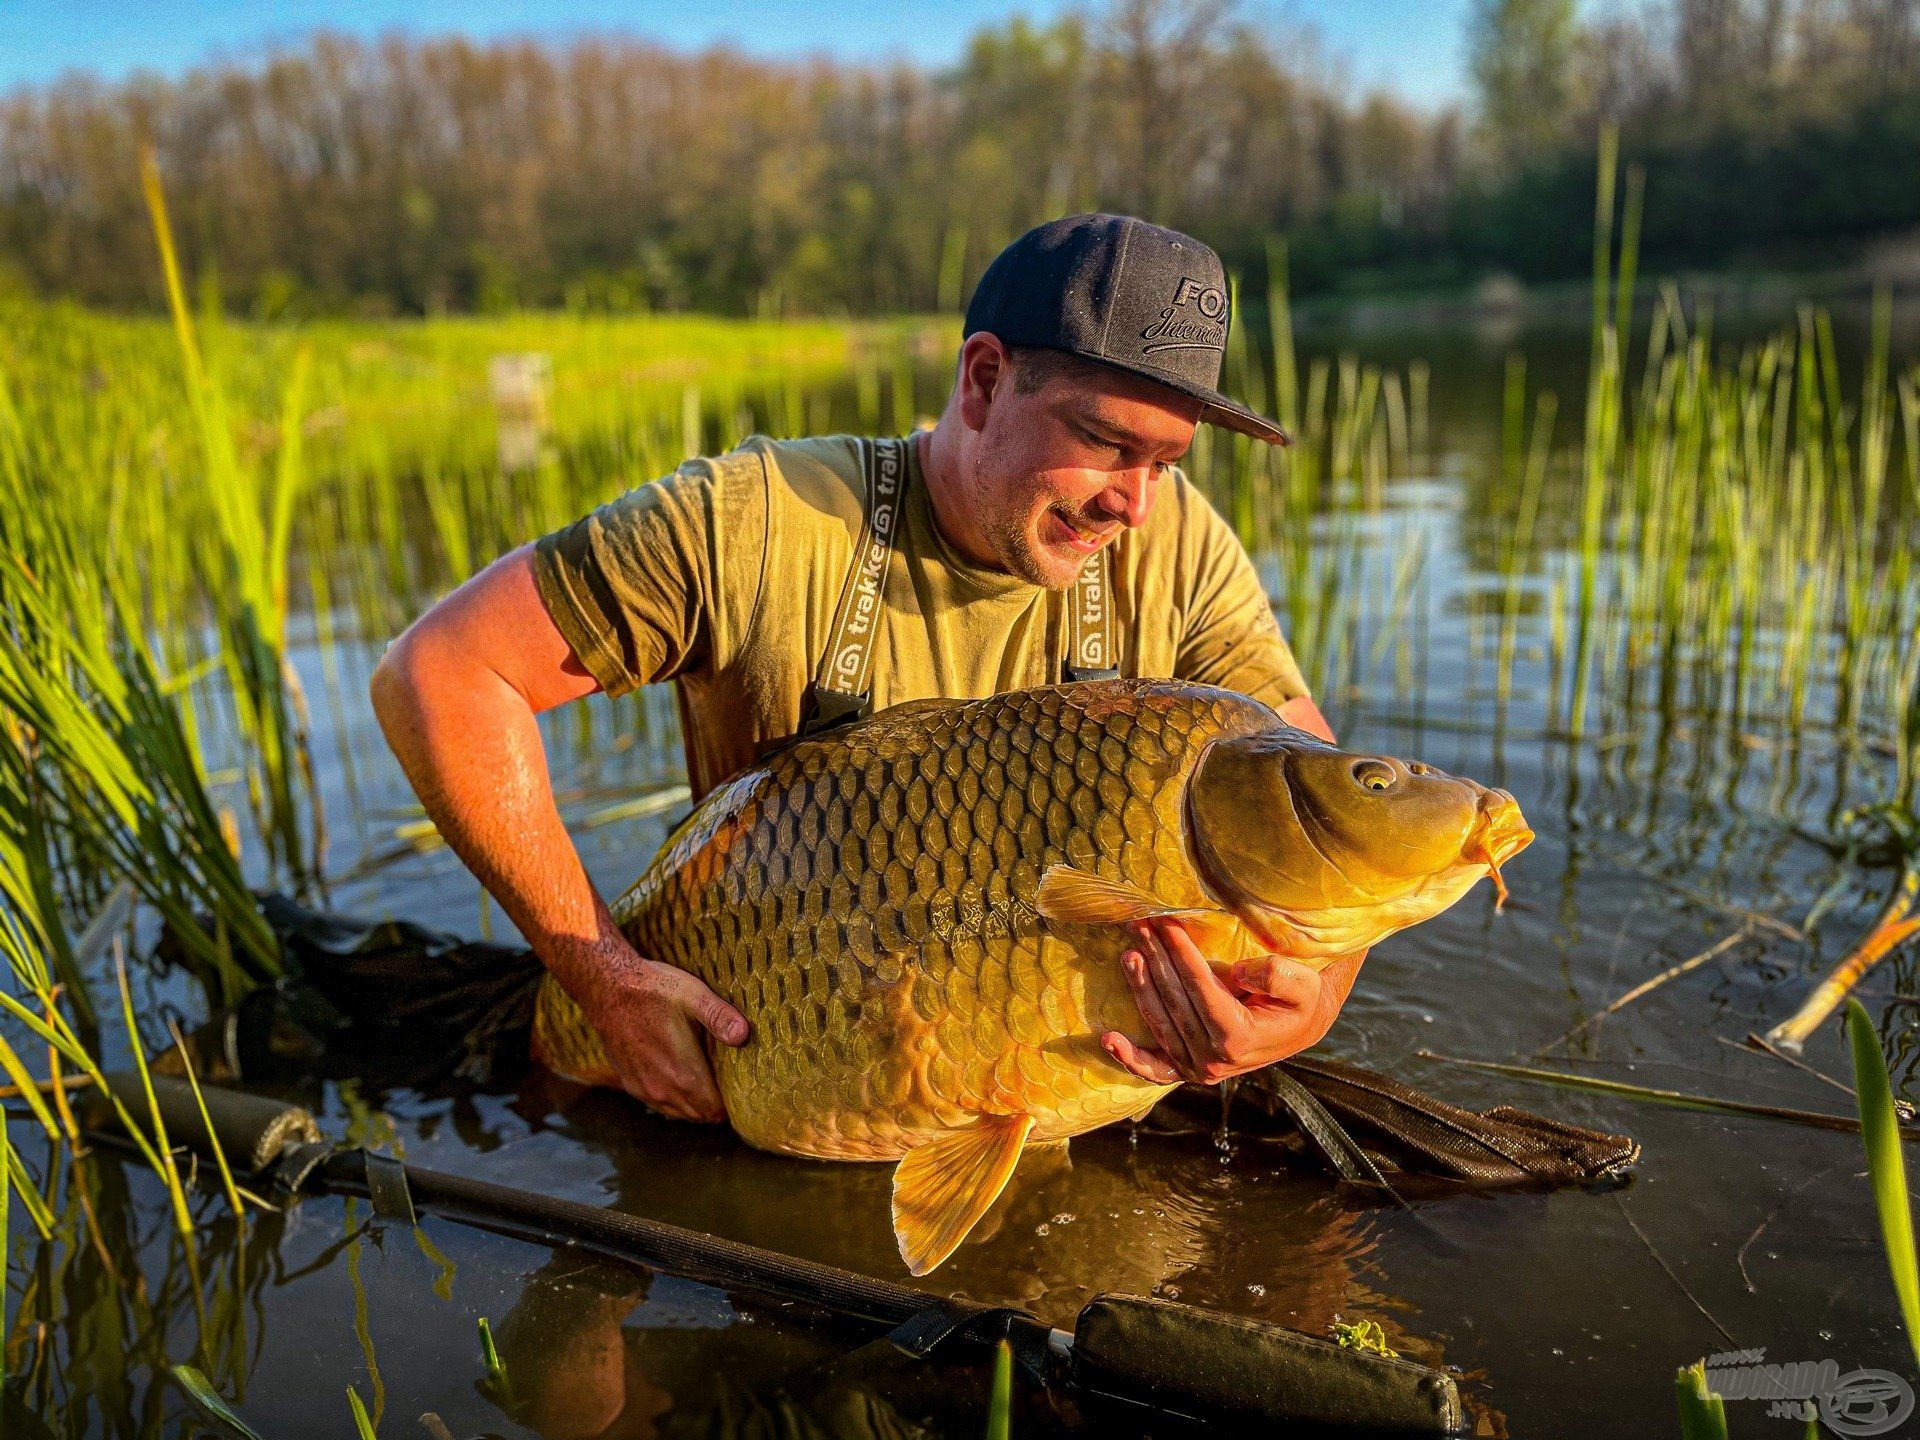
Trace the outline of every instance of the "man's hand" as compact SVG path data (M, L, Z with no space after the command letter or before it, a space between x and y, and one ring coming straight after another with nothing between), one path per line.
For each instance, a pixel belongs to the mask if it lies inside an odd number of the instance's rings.
M1353 983L1366 951L1344 957L1317 971L1285 957L1269 955L1238 962L1231 971L1232 989L1217 976L1179 920L1160 919L1136 924L1139 947L1122 957L1128 980L1150 1035L1134 1038L1113 1030L1102 1036L1102 1044L1118 1063L1142 1079L1166 1085L1185 1080L1209 1085L1292 1056L1319 1041L1330 1028Z
M680 1119L717 1123L727 1118L702 1037L703 1031L721 1043L738 1047L748 1039L749 1025L743 1015L690 972L643 958L616 936L602 942L592 966L567 967L585 982L582 1009L600 1037L624 1090L662 1113Z
M372 676L372 703L390 746L441 835L491 894L598 1031L625 1090L670 1115L705 1121L725 1118L699 1030L735 1045L746 1040L746 1020L691 974L644 960L630 948L587 875L556 808L536 715L598 689L546 612L534 576L532 545L497 561L439 603L392 645Z

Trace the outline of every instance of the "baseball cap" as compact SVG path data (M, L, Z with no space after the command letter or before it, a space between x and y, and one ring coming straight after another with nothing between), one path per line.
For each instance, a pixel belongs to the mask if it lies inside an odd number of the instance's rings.
M1231 318L1229 293L1222 261L1211 248L1188 235L1129 216L1086 213L1041 224L1014 241L990 263L967 308L963 337L986 331L1010 346L1042 347L1066 352L1157 382L1203 403L1202 419L1277 445L1290 443L1281 426L1221 394L1217 387Z

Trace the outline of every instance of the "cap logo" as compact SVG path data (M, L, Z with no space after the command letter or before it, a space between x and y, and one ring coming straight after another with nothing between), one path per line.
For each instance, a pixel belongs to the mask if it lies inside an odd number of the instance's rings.
M1191 277L1181 277L1171 302L1164 307L1156 319L1140 333L1148 343L1144 347L1144 354L1174 349L1200 349L1223 350L1226 336L1227 296L1221 288L1207 285Z

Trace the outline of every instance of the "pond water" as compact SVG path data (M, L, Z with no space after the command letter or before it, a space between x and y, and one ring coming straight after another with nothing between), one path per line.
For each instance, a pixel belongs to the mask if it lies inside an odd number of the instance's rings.
M1764 1348L1767 1358L1912 1373L1855 1135L1669 1108L1474 1071L1425 1056L1562 1064L1607 1079L1845 1115L1852 1103L1830 1080L1738 1046L1794 1011L1815 977L1862 932L1893 884L1893 872L1846 868L1800 832L1829 825L1837 807L1885 794L1893 763L1883 751L1816 726L1791 734L1762 714L1733 730L1645 704L1612 704L1579 745L1551 737L1546 620L1522 613L1511 694L1496 707L1485 599L1496 586L1476 501L1496 438L1502 362L1513 348L1567 401L1576 395L1586 335L1576 328L1360 327L1330 323L1305 331L1305 347L1432 366L1432 470L1395 483L1343 538L1366 580L1353 586L1351 663L1322 703L1344 741L1468 774L1512 790L1540 837L1507 871L1513 902L1499 915L1484 885L1449 913L1377 947L1324 1050L1475 1109L1508 1104L1635 1137L1643 1153L1630 1185L1593 1192L1462 1194L1399 1211L1362 1204L1319 1176L1288 1169L1258 1136L1195 1125L1112 1129L1075 1140L1070 1164L1023 1173L992 1221L926 1282L939 1291L1022 1305L1059 1324L1099 1291L1165 1296L1326 1334L1335 1320L1378 1320L1398 1351L1459 1373L1482 1434L1567 1437L1676 1434L1673 1370L1707 1353ZM350 1433L345 1386L380 1406L382 1435L422 1435L430 1411L455 1435L639 1436L771 1430L781 1390L830 1389L845 1433L978 1435L988 1383L983 1368L833 1370L858 1337L817 1316L428 1219L420 1236L370 1225L364 1205L322 1198L254 1222L238 1249L231 1221L210 1218L202 1269L227 1359L212 1367L263 1436ZM903 1278L888 1220L888 1167L807 1163L752 1152L723 1131L662 1122L626 1100L533 1082L507 1093L317 1085L309 1091L329 1132L380 1142L413 1162L663 1219L890 1278ZM180 1397L152 1373L157 1350L189 1359L199 1325L169 1246L163 1190L144 1169L101 1166L98 1201L113 1242L43 1282L65 1297L54 1318L57 1386L74 1434L173 1433ZM504 921L444 849L371 866L416 813L363 702L373 649L341 647L336 701L314 706L338 909L511 938ZM626 887L683 804L624 820L603 813L680 781L671 695L651 694L547 721L555 778L590 872L609 895ZM1862 986L1904 1091L1915 1067L1915 962L1896 957ZM1610 998L1745 927L1748 938L1559 1050L1546 1047ZM511 1419L484 1390L474 1323L486 1315L526 1409ZM1805 1427L1747 1399L1727 1404L1736 1436L1801 1436ZM1022 1390L1014 1433L1047 1433L1088 1423ZM1838 1026L1827 1025L1807 1048L1806 1064L1832 1078L1849 1075ZM1754 912L1795 928L1833 890L1817 929L1804 941L1744 918ZM297 656L310 695L330 690L318 650ZM140 1305L126 1298L128 1268L148 1276ZM1841 314L1842 341L1856 346L1862 317ZM1404 585L1398 561L1417 546L1423 562Z

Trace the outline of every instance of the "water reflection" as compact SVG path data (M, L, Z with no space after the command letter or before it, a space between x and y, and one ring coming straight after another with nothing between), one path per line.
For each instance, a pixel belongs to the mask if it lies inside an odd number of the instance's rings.
M922 1284L938 1293L1022 1306L1058 1325L1070 1325L1076 1310L1099 1292L1156 1295L1214 1304L1324 1334L1348 1297L1351 1271L1367 1250L1366 1214L1343 1209L1324 1179L1288 1169L1265 1145L1246 1143L1224 1156L1205 1131L1139 1132L1117 1127L1026 1154L1007 1190L961 1250ZM521 1183L547 1169L554 1151L599 1158L602 1190L614 1207L877 1276L904 1278L890 1221L891 1164L817 1163L750 1150L726 1132L661 1120L621 1096L583 1092L556 1096L550 1131L498 1152L497 1166Z
M1402 1344L1390 1300L1357 1280L1371 1249L1373 1212L1346 1207L1326 1179L1290 1170L1272 1144L1246 1139L1224 1154L1207 1127L1176 1120L1161 1128L1104 1132L1029 1152L1000 1201L951 1260L921 1284L934 1292L1022 1306L1067 1329L1081 1305L1101 1292L1159 1295L1327 1334L1336 1316L1357 1310L1382 1318ZM610 1263L563 1255L531 1279L500 1330L502 1350L523 1402L514 1417L552 1440L599 1435L677 1435L714 1423L730 1434L918 1434L913 1415L940 1416L947 1434L979 1395L979 1372L913 1364L880 1348L845 1359L845 1345L805 1359L823 1338L782 1322L746 1335L705 1334L692 1350L671 1334L686 1321L662 1316L662 1287L681 1284ZM552 1106L525 1140L505 1145L490 1172L525 1178L544 1169L550 1142L605 1163L600 1186L612 1207L896 1280L903 1278L887 1211L891 1166L798 1161L751 1151L725 1134L659 1120L620 1097L551 1090Z

